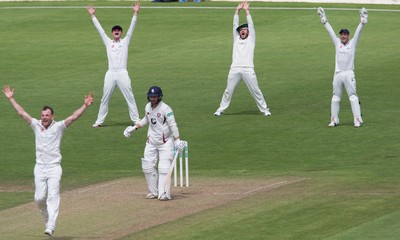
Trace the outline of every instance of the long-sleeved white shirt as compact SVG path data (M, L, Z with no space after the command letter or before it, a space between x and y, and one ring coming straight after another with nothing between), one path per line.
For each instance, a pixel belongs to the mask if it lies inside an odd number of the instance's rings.
M99 33L106 48L108 60L108 66L109 70L114 71L127 70L128 50L129 44L133 34L137 19L137 16L133 16L128 30L125 37L116 42L108 37L101 25L95 16L93 14L92 20L96 28Z
M354 63L357 45L359 40L360 34L365 24L361 23L358 26L356 30L353 38L348 41L346 45L342 43L339 37L337 37L328 21L324 25L329 34L332 41L335 47L336 56L335 57L335 73L338 72L352 70L354 71Z
M151 103L148 103L145 108L145 117L140 120L139 124L142 126L149 124L148 133L148 138L147 142L156 145L160 145L166 143L171 137L178 138L179 136L179 131L174 116L172 109L168 105L161 101L155 108L151 108Z
M54 164L60 164L62 159L60 148L61 141L63 133L66 128L64 120L59 122L53 121L47 129L42 125L41 121L34 118L32 118L31 127L34 132L35 136L36 154L36 163L41 164L47 165Z
M246 15L248 25L249 35L245 40L241 39L239 34L236 29L239 25L239 15L235 13L233 21L233 45L232 62L231 67L254 67L254 53L256 38L255 30L253 22L251 15Z

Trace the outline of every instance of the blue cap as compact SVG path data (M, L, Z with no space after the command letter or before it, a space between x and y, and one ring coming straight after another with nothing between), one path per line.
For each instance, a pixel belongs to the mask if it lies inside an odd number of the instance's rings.
M350 34L349 30L344 28L345 29L341 29L339 32L339 34L343 34L342 33L349 35Z

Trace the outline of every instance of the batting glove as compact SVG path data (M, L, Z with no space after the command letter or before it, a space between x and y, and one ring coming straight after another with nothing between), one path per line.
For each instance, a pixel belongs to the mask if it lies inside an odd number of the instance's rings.
M360 16L361 20L360 18L361 23L366 24L368 21L368 11L364 8L363 7L360 11Z
M323 24L327 22L327 19L323 8L321 7L320 6L317 10L317 14L320 16L321 22L322 24L323 22Z
M137 127L135 126L128 126L124 131L123 133L126 138L129 138L133 132L137 130Z
M179 140L175 140L174 145L175 143L175 147L179 152L183 152L186 146L186 141L182 141L178 139Z

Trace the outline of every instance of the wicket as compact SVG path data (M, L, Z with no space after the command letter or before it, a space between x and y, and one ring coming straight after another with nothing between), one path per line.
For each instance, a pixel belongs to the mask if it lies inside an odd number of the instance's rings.
M185 160L185 173L186 187L189 187L189 165L188 146L188 142L186 142L186 145L184 151L179 153L179 165L180 187L184 187L183 182L184 178L183 177L183 156ZM178 161L175 162L174 171L174 186L177 187L177 163ZM175 148L174 151L177 151Z

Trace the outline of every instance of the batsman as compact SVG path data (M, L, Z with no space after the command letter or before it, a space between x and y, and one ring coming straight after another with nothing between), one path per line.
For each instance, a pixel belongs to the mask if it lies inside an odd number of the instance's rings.
M361 127L362 123L363 123L359 99L356 92L356 81L354 71L354 63L357 45L360 37L360 34L365 25L368 21L368 12L364 7L360 11L360 22L355 32L354 36L351 40L349 30L344 28L339 31L339 37L337 37L326 17L324 9L320 7L317 11L322 23L328 32L335 47L336 54L335 59L335 69L333 81L333 95L331 101L331 118L328 127L336 127L339 123L339 118L340 104L342 93L342 87L346 89L349 99L354 119L354 127Z
M167 177L174 155L174 146L180 153L184 150L187 142L180 140L179 130L176 123L173 111L170 106L162 101L163 93L161 88L157 86L152 86L148 91L147 95L148 103L145 107L145 114L143 118L133 126L128 126L124 131L124 135L127 139L138 129L148 124L148 135L144 152L144 156L142 159L142 169L145 176L149 192L146 196L147 199L158 199L162 201L166 201L171 199L170 188L171 181L167 181ZM157 162L158 164L158 172L157 169Z

